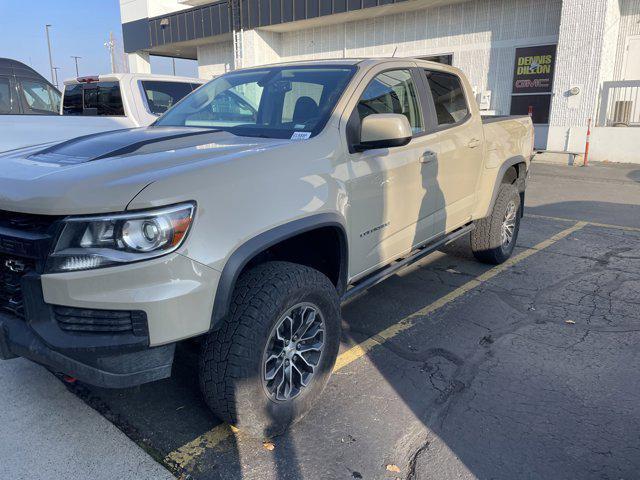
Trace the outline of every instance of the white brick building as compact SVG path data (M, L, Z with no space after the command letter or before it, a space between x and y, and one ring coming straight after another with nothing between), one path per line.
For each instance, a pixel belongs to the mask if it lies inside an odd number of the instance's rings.
M125 44L133 70L149 70L148 54L197 59L201 78L209 78L231 69L285 61L324 58L396 56L437 57L464 70L483 101L481 106L490 114L528 113L529 104L533 107L538 147L562 151L583 151L588 118L594 121L592 151L594 160L640 161L640 129L612 127L614 124L640 125L640 0L219 0L120 0ZM526 81L522 90L515 89L517 58L537 61L551 53L551 84L546 92Z

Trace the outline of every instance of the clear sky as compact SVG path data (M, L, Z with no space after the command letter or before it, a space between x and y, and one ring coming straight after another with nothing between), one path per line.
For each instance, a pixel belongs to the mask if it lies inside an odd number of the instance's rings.
M50 33L54 66L60 67L58 77L61 84L64 79L76 76L73 55L82 57L79 61L79 75L86 75L110 72L109 50L104 45L112 31L120 48L117 62L123 63L122 42L122 33L120 19L119 0L0 0L0 57L12 58L26 63L51 81L45 29L45 24L51 24ZM176 60L176 75L197 76L196 61ZM152 73L172 74L171 59L152 57Z

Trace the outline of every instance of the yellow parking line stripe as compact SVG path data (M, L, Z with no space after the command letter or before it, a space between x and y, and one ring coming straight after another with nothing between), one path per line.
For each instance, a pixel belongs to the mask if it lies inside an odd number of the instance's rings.
M631 227L612 224L608 224L588 221L583 222L591 226L606 228L622 230L627 231L640 232L640 228L636 227ZM534 214L525 214L526 217L541 219L553 220L567 222L576 222L579 220L568 218L542 215Z
M516 255L504 263L493 268L466 283L427 306L404 318L400 321L339 355L336 361L333 371L338 371L365 355L375 347L394 337L413 326L415 320L430 314L479 286L483 283L516 264L524 260L537 252L545 249L562 239L586 226L587 222L577 222L574 226L570 227L526 250Z
M369 338L339 355L333 370L334 372L338 371L362 357L376 347L411 327L417 319L434 312L507 269L536 253L547 248L562 239L586 226L588 222L577 222L576 224L541 242L534 246L521 252L502 264L492 268L476 278L471 280L427 306L413 313L377 334ZM236 428L223 424L216 427L167 455L164 460L168 465L178 467L182 469L189 469L193 467L197 458L204 453L206 449L214 447L237 432Z
M203 454L206 449L214 447L238 431L235 427L224 424L220 424L197 438L179 448L171 452L164 458L164 462L171 466L174 466L183 469L192 467L197 457Z

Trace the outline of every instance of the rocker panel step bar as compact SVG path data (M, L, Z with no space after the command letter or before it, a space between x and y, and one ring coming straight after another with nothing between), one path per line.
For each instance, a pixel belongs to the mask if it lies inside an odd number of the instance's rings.
M468 234L475 229L475 225L471 223L445 236L440 239L420 247L409 256L402 259L358 281L343 294L341 301L344 302L351 299L360 293L374 286L383 281L398 271L413 264L442 247Z

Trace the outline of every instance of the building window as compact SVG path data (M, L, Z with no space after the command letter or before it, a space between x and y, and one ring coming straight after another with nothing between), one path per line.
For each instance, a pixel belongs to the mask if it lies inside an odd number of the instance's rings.
M445 54L441 55L435 55L431 56L419 57L420 59L428 61L435 62L451 66L453 65L453 54Z

